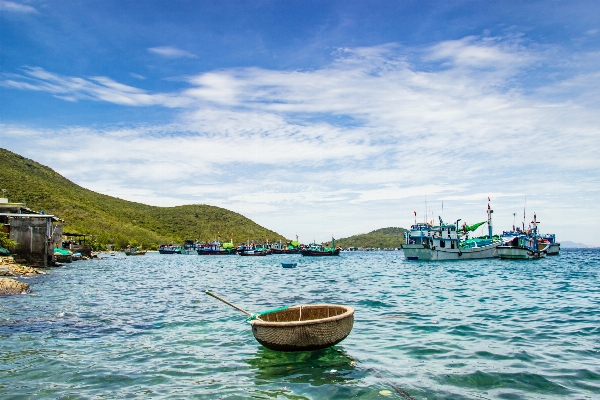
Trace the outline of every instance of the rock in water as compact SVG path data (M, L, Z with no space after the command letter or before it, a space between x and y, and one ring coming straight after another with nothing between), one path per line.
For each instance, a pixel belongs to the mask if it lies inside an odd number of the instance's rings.
M29 292L29 284L24 283L10 278L0 278L0 295L8 295L21 294Z

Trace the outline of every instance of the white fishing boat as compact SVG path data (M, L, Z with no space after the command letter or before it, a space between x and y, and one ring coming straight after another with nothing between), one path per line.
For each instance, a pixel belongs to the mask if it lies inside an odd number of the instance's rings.
M487 213L488 217L487 221L482 222L469 226L465 224L458 229L458 220L456 224L445 224L440 217L440 226L424 223L415 223L405 235L406 243L402 245L406 260L462 260L492 258L498 257L497 249L502 243L498 237L493 237L491 215L493 211L488 203ZM486 223L488 224L488 237L471 238L467 236L480 226Z

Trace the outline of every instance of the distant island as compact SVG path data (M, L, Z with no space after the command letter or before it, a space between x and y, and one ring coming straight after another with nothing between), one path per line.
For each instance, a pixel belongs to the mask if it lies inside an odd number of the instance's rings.
M589 246L584 244L570 241L559 241L561 245L561 248L591 248L594 246Z
M344 248L349 248L353 247L358 248L387 249L398 248L405 243L405 239L404 235L407 230L399 227L390 227L386 228L382 228L368 233L351 236L347 238L335 239L336 244Z

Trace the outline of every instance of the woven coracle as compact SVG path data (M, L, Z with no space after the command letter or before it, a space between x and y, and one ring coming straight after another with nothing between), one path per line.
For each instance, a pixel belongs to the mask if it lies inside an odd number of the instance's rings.
M252 331L257 341L269 349L283 351L299 351L323 349L334 345L346 338L352 329L354 320L354 309L348 306L328 304L317 304L315 305L299 305L263 315L256 319L249 321L252 326Z

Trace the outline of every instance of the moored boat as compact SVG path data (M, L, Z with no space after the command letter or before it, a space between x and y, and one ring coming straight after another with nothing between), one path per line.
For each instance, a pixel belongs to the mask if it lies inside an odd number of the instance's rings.
M264 248L252 245L248 246L249 245L242 245L237 248L237 253L241 256L266 256L271 253L268 250Z
M137 247L133 247L126 250L125 253L126 256L138 256L145 255L147 251L145 250L138 249Z
M198 246L197 253L199 255L235 255L237 252L233 243L221 243L220 239L211 243Z
M537 221L536 213L534 213L534 220L531 222L530 229L523 231L515 231L516 234L511 235L505 234L503 235L504 241L502 245L498 247L498 256L502 259L537 259L546 257L548 248L550 247L551 243L538 234L538 230L537 226L541 222Z
M308 248L301 249L300 252L303 256L339 256L341 248L339 246L335 247L335 240L336 239L332 238L332 243L331 247L326 247L320 244L314 243L310 244Z
M402 247L406 260L462 260L492 258L498 257L497 249L502 243L498 237L493 237L492 216L493 211L488 202L487 214L488 220L468 226L464 224L458 229L458 221L454 224L445 224L440 217L440 226L424 223L415 223L405 235L406 243ZM475 238L469 238L469 234L485 223L488 223L488 236Z
M179 249L181 249L181 254L190 255L194 255L198 254L197 252L198 244L195 240L191 239L186 239L184 242L183 247Z
M271 254L300 254L300 248L299 250L300 245L296 236L296 241L291 241L284 244L280 241L276 242L271 245Z
M252 333L258 342L269 349L279 351L306 351L323 349L334 345L345 339L351 332L354 320L354 309L348 306L335 304L316 304L298 305L290 307L285 306L253 314L233 304L206 289L205 293L248 315L247 321L252 327Z
M54 258L56 262L65 263L70 263L73 261L72 252L66 249L56 248L54 248Z
M546 251L547 255L559 255L560 249L560 243L556 241L556 235L554 234L543 234L545 235L541 235L542 239L546 240L550 243Z
M159 248L159 253L162 254L182 254L182 251L180 247L175 245L161 245Z

